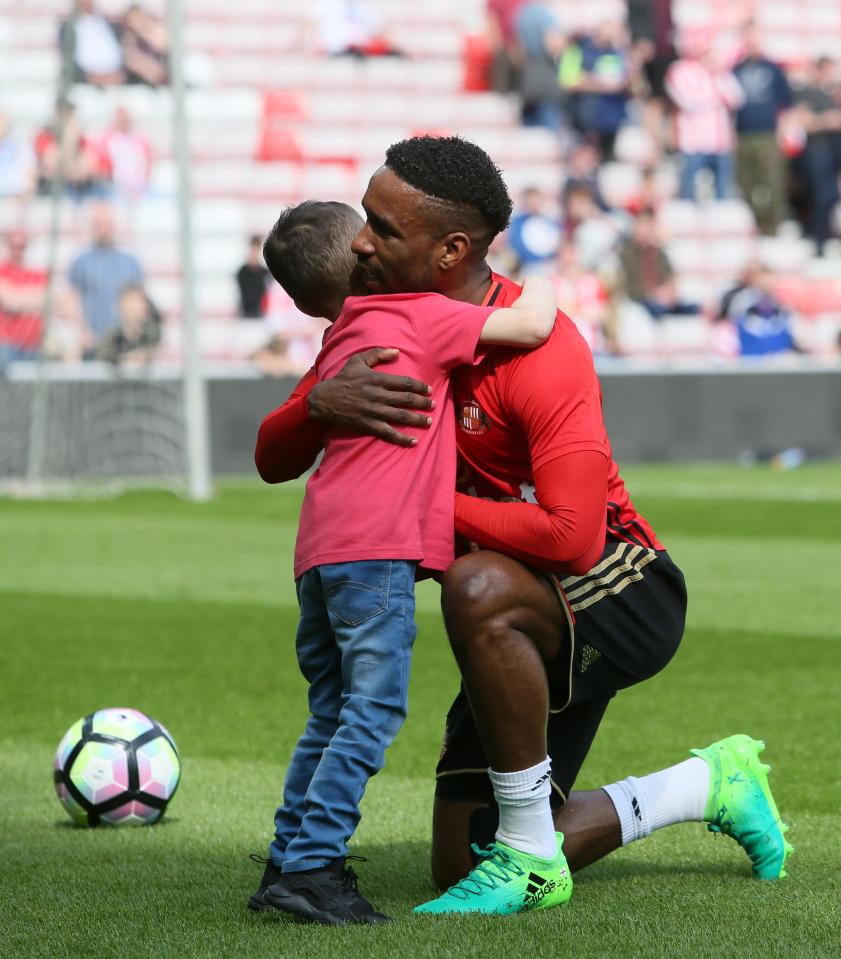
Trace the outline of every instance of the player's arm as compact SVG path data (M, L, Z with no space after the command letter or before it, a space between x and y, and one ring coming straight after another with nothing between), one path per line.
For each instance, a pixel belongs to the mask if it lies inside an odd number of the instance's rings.
M312 370L299 382L286 402L266 417L259 428L254 462L264 482L279 483L296 478L311 468L324 444L324 433L331 428L339 428L359 434L373 435L397 445L415 445L416 439L398 431L390 423L427 429L432 420L424 411L434 410L428 385L405 376L397 376L374 371L373 366L396 359L399 351L391 349L372 349L351 357L337 376L318 383Z
M557 312L557 303L551 283L543 277L529 277L524 281L521 296L508 307L494 310L485 323L479 339L479 343L528 347L536 347L543 343L552 332Z
M482 546L495 549L542 568L574 574L586 572L602 554L605 538L608 479L610 463L601 406L601 394L591 355L578 337L553 338L545 349L522 354L500 380L499 391L505 417L522 431L528 445L536 503L497 503L458 496L455 522L459 533Z
M484 548L496 550L539 568L572 574L583 574L594 566L604 548L606 523L606 506L608 479L608 460L604 453L593 450L578 450L561 456L534 470L535 494L539 504L489 501L458 493L455 506L455 527L460 535Z

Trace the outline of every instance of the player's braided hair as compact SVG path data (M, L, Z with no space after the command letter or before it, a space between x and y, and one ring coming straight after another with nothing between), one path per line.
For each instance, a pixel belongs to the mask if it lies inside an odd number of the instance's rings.
M472 233L478 245L486 249L495 236L508 226L512 210L512 203L499 169L485 151L475 144L458 136L439 137L421 136L404 140L389 146L384 164L406 183L427 195L445 202L451 228L463 228Z

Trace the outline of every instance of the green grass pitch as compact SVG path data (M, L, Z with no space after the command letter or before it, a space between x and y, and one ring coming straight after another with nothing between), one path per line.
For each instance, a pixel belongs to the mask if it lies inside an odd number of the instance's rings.
M294 663L295 606L290 560L302 485L271 489L250 481L227 483L214 503L194 506L165 493L142 492L103 502L0 502L0 712L0 955L67 957L602 956L838 956L841 939L841 758L838 747L841 730L841 465L825 463L787 473L720 467L627 469L630 490L688 576L691 613L683 646L664 674L616 697L577 784L588 788L680 761L689 748L741 730L767 740L772 783L796 849L787 880L778 884L753 882L746 857L734 843L690 823L660 832L579 874L570 907L503 920L412 918L409 908L433 894L427 868L433 776L446 706L458 683L430 585L421 588L409 720L368 792L353 851L369 858L360 868L363 892L397 920L388 928L323 929L247 912L244 905L261 872L247 855L265 850L284 767L305 715L305 688ZM53 794L50 766L58 739L77 716L112 704L137 707L167 724L183 757L183 783L163 824L146 830L75 830Z

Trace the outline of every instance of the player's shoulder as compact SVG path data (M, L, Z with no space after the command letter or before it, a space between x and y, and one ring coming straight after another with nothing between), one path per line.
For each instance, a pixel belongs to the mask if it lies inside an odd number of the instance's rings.
M582 365L586 368L594 369L591 350L572 319L559 309L556 316L556 322L548 339L541 345L533 349L507 348L495 348L489 353L498 363L512 368L532 370L542 367L562 364L564 369L569 369L570 365ZM509 278L493 272L491 281L497 286L490 289L487 305L508 306L521 294L521 286Z
M595 369L591 349L571 318L559 309L552 332L545 342L536 348L528 350L519 350L511 357L511 363L518 368L531 373L556 371L570 377L575 371L595 377Z

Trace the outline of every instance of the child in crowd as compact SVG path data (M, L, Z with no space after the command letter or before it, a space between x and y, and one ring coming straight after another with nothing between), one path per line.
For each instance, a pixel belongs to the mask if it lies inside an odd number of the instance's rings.
M309 201L283 212L263 247L269 268L302 312L333 321L313 368L319 381L336 375L352 355L378 346L399 350L393 371L428 383L436 412L428 430L415 430L414 446L398 446L373 437L328 432L322 462L307 483L296 544L294 569L300 613L296 644L299 666L309 685L310 716L289 765L263 882L249 903L255 909L271 908L322 924L379 923L389 920L358 893L354 871L346 866L347 845L360 819L359 804L369 779L383 767L385 751L406 717L410 659L415 635L415 578L443 572L454 559L455 416L448 375L457 366L473 363L478 348L489 343L534 348L550 336L557 309L551 285L542 278L528 278L521 297L509 308L479 307L432 293L348 296L355 259L350 245L363 224L357 213L345 204Z

